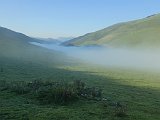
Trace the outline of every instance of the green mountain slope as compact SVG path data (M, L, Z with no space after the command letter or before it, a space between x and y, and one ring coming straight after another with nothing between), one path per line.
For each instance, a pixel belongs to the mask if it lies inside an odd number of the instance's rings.
M84 45L105 45L113 47L159 47L160 45L160 33L159 35L160 29L160 14L156 14L156 15L149 16L143 19L127 22L116 24L112 26L106 28L95 32L86 34L87 35L81 36L79 37L63 43L63 45L75 45L79 46Z
M56 64L60 63L61 60L62 62L62 53L56 52L58 51L49 50L33 45L28 42L38 41L36 40L38 39L31 38L23 34L15 32L11 30L1 27L0 28L0 58L3 59L1 58L13 59L23 61L38 63L42 64L43 63L47 64L51 64L51 65L55 63Z

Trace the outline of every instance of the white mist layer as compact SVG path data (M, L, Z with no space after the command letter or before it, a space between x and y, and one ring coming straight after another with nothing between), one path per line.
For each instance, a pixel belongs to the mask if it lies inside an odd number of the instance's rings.
M105 48L93 47L67 47L61 46L54 44L42 44L34 42L30 43L32 44L54 50L63 52L68 55L72 57L74 57L89 63L94 64L100 65L105 67L110 66L117 67L128 68L144 70L160 70L160 50L153 50L155 51L147 50L142 50L120 49Z

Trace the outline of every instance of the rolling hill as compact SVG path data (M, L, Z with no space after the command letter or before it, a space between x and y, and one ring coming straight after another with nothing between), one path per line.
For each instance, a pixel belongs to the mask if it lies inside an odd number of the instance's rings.
M39 39L32 38L25 35L21 33L15 32L6 28L0 27L0 56L1 60L4 59L10 59L11 62L14 58L14 60L18 60L22 61L42 64L43 63L50 66L51 65L60 63L62 61L62 57L65 56L61 53L56 51L50 50L40 47L31 44L28 42L37 42L38 40ZM63 62L64 64L64 61Z
M63 45L70 46L74 45L76 46L95 45L103 45L113 47L130 47L128 48L135 47L159 47L160 45L160 33L159 35L160 27L160 14L155 14L142 19L132 21L116 24L114 25L95 32L86 34L86 35L75 38L69 41L63 43Z

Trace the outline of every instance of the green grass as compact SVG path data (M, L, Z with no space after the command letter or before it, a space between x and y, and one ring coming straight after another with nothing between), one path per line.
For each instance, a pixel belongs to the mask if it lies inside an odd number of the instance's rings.
M84 119L88 120L93 119L93 120L110 119L124 119L131 120L135 119L150 120L158 120L160 117L160 107L160 98L159 96L160 92L159 75L150 74L142 73L144 72L139 73L134 71L122 70L118 70L106 69L95 67L77 66L74 65L70 66L55 68L57 67L48 67L37 64L32 65L28 62L17 61L4 59L0 58L2 64L3 62L3 67L4 71L0 74L0 80L15 81L29 81L39 79L43 81L49 80L54 81L63 81L82 80L87 84L91 86L95 86L103 89L103 93L106 98L114 102L120 101L127 106L127 117L116 117L114 111L116 110L112 107L105 107L102 103L95 101L81 100L72 104L64 106L50 105L41 105L33 99L29 99L27 95L18 95L14 93L7 91L1 91L0 94L1 103L0 106L0 115L2 120L11 119L19 119L48 120L52 119L63 120L79 120Z

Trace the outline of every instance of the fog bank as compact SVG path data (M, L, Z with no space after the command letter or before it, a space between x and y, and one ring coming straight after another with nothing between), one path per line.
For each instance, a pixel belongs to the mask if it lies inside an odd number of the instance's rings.
M101 47L103 48L92 46L94 47L68 47L60 46L57 44L42 44L34 42L32 42L32 44L54 50L63 52L68 55L72 57L74 57L89 63L94 64L100 65L105 67L109 66L135 69L146 70L160 70L160 50L142 50L120 49L107 48Z

